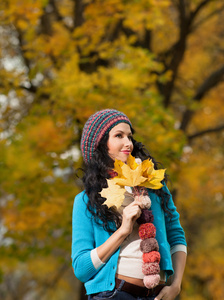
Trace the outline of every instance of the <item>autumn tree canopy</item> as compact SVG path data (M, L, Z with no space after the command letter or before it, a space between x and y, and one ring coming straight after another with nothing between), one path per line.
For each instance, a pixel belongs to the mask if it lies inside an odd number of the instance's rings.
M81 190L81 175L82 159L80 155L79 144L82 127L89 115L100 109L113 108L123 111L129 116L136 131L135 137L146 145L150 152L167 170L171 180L170 188L181 215L181 221L186 231L188 243L188 261L180 300L222 299L224 295L223 279L224 271L222 222L224 213L223 198L224 116L224 61L223 57L224 1L204 0L40 0L2 0L0 4L0 211L1 224L0 239L0 298L5 300L24 299L78 299L79 284L72 272L70 261L71 233L71 214L74 196Z

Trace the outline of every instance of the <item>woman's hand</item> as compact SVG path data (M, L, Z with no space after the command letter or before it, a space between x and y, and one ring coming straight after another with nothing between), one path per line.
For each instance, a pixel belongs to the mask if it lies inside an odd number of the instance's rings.
M180 292L180 286L178 286L174 284L170 285L172 286L165 286L156 297L154 300L174 300Z
M169 286L164 287L159 294L154 300L174 300L176 296L180 293L181 289L181 284L184 270L186 262L186 253L181 251L177 251L172 255L172 259L174 271L174 275L173 275L169 278L171 282L171 285Z
M123 211L123 215L121 227L114 232L101 246L97 247L97 252L98 256L102 262L106 262L107 260L117 249L129 234L132 232L134 223L138 219L141 214L141 209L139 205L140 204L135 201L133 201L133 202L126 207L125 207Z
M125 207L123 211L122 222L120 229L125 235L129 235L132 231L133 230L133 226L136 220L140 217L141 213L141 209L139 204L137 201L133 201L132 203Z

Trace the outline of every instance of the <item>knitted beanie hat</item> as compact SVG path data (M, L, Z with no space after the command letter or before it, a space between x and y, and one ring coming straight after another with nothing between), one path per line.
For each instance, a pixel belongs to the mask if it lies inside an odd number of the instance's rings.
M125 114L114 109L105 109L95 113L95 114L91 115L85 124L83 130L81 140L81 150L83 158L86 164L90 161L97 146L104 135L110 132L111 129L118 124L123 122L129 124L132 129L131 122Z

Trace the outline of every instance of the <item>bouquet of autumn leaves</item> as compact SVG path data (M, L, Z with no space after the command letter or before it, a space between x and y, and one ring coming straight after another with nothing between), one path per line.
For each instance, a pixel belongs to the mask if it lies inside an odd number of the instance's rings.
M107 180L108 187L103 189L100 193L102 197L106 198L105 204L109 207L115 206L118 210L125 198L125 193L126 191L125 186L132 187L134 199L141 203L142 211L141 215L137 221L139 225L139 236L141 240L140 249L143 253L142 259L143 259L142 271L144 275L143 281L145 286L148 288L152 288L159 284L160 278L160 269L159 265L160 259L159 247L155 238L156 234L156 229L153 223L154 218L151 209L151 202L146 188L155 189L159 189L163 186L161 182L164 178L165 169L155 170L152 160L148 159L138 163L132 155L129 155L126 164L119 160L115 160L113 172L114 171L115 176L112 178Z

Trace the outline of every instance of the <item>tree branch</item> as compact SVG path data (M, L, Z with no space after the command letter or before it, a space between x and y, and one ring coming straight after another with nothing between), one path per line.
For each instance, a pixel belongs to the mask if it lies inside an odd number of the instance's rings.
M74 6L74 28L78 27L82 25L84 21L84 8L85 8L87 4L83 4L83 1L81 0L73 0L75 5Z
M208 4L208 3L212 1L210 0L205 0L203 1L197 6L195 10L191 12L190 17L191 21L193 22L195 18L204 6Z
M195 10L196 11L191 12L188 22L191 27L189 30L189 33L191 33L195 31L195 29L197 29L199 25L203 24L206 21L211 17L217 13L224 9L224 6L222 7L218 10L213 11L210 15L207 16L196 24L194 25L193 26L193 22L198 13L203 7L204 5L208 3L207 1L203 1ZM170 48L165 51L160 53L159 56L163 57L170 56L171 52L172 54L174 50L177 46L178 42L177 40ZM176 8L182 10L182 15L183 13L183 8L180 7L179 2L177 3L179 0L175 0L177 1L175 3L174 0L172 0Z
M37 87L33 85L30 85L30 87L27 87L23 85L20 85L19 88L23 90L25 90L31 93L35 94L37 91Z
M204 82L199 88L194 98L198 101L203 98L204 94L210 90L212 88L219 82L224 79L224 65L217 70L212 73Z
M52 28L50 20L51 20L51 15L53 15L56 20L56 21L61 22L66 29L70 31L72 30L72 27L67 25L64 21L64 19L62 15L61 15L56 3L55 0L49 0L49 2L47 6L45 7L44 12L44 13L41 18L41 22L43 30L41 31L45 34L51 35L52 33ZM49 6L50 6L50 13L49 11L48 13L46 8Z
M50 0L49 3L51 5L53 9L53 11L57 20L58 21L62 21L63 19L63 18L60 14L55 2L55 0Z
M188 35L192 32L192 25L196 17L203 7L208 4L212 0L205 0L200 3L193 12L189 12L188 5L189 3L184 0L178 0L180 1L175 5L179 12L179 21L180 27L179 38L177 42L173 45L164 53L160 56L165 66L166 66L165 71L169 70L172 71L172 76L171 80L164 84L158 82L157 84L160 91L164 97L164 106L168 108L173 92L176 78L178 73L179 67L184 57ZM172 59L169 58L172 53ZM171 61L168 64L167 61Z
M220 7L219 9L215 10L199 21L192 26L191 31L192 32L194 31L200 26L207 21L212 17L218 13L219 13L224 10L224 6Z
M106 31L105 29L106 34L105 35L102 39L102 43L104 41L114 42L113 41L117 39L120 31L121 31L122 27L122 25L123 19L115 19L117 20L113 20L115 21L111 23L110 24L107 29Z
M51 36L53 31L52 29L52 25L50 15L47 11L45 6L43 13L40 18L40 23L41 33L45 34L46 35Z
M19 47L18 49L22 59L23 59L23 61L28 70L30 70L31 61L27 58L26 53L24 49L25 42L23 36L22 31L20 31L18 27L17 29L14 24L14 27L16 31L19 42Z
M213 133L218 132L224 130L224 124L219 126L218 127L210 128L203 130L193 134L187 136L188 140L190 140L191 142L191 140L201 136L209 133Z
M198 102L200 102L206 93L214 87L221 81L224 79L224 64L222 67L212 73L202 84L198 89L193 99L194 100ZM183 115L181 124L180 129L186 132L187 127L193 115L194 111L190 109L187 109L184 113Z
M189 33L188 23L187 20L185 4L184 0L179 0L179 4L177 5L179 12L179 21L180 27L179 38L177 42L173 45L171 47L172 51L168 49L167 53L172 54L172 58L169 57L170 55L164 57L164 65L166 65L166 67L165 71L170 70L172 71L172 77L170 81L169 81L165 84L157 83L159 89L161 93L164 97L164 106L167 107L169 106L174 87L174 85L180 64L184 56L184 55L186 48L186 40ZM170 59L169 63L166 62Z
M139 37L133 45L135 47L139 47L144 48L150 50L151 50L151 31L145 28L144 36L141 40ZM127 28L122 25L121 31L128 37L130 37L132 35L136 35L136 32L129 28Z

